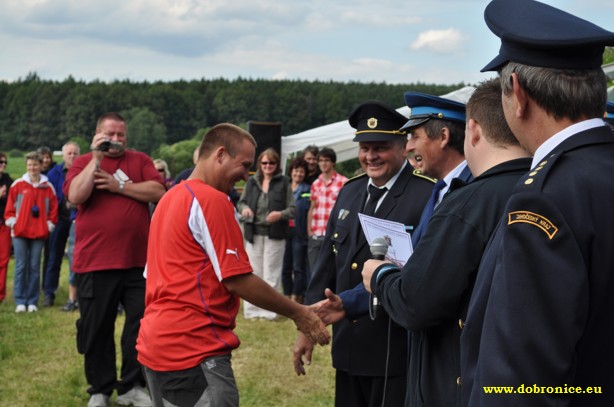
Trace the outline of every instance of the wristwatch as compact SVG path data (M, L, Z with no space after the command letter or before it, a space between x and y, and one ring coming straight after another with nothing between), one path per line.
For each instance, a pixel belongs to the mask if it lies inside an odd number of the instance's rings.
M122 194L125 186L125 184L126 182L122 180L120 180L119 183L119 188L118 193Z

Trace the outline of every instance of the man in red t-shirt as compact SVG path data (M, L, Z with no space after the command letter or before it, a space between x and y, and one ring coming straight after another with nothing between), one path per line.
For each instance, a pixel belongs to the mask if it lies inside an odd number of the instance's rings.
M100 117L92 143L92 151L77 158L66 175L63 191L69 202L78 205L73 266L77 279L80 318L77 322L77 348L84 356L86 378L91 387L87 390L91 397L87 407L107 406L112 392L117 389L117 403L121 405L151 406L149 397L143 388L145 380L136 357L136 339L144 309L145 282L143 277L149 228L149 202L157 202L165 191L161 178L150 157L143 153L126 149L126 122L118 113L110 113ZM126 316L121 342L122 354L121 380L117 382L114 330L119 303L123 306Z
M286 298L253 273L245 250L236 210L227 194L240 179L247 180L249 170L254 162L255 141L251 135L239 127L224 123L213 127L204 137L195 169L187 180L169 190L158 204L152 219L147 257L146 278L146 307L137 342L138 359L145 367L145 374L154 406L175 405L213 405L238 406L239 397L231 366L231 351L239 346L239 340L233 331L241 297L260 307L292 318L299 329L314 342L325 344L331 339L322 322L309 309Z

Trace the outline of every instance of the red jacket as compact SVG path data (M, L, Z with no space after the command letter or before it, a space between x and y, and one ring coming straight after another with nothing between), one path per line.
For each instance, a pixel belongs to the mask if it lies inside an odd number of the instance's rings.
M49 228L48 221L55 225L58 220L58 208L57 200L53 186L48 182L48 178L41 174L40 182L35 187L31 182L28 173L14 182L9 190L7 205L5 211L4 218L10 226L12 217L15 223L12 227L12 236L31 239L46 239L49 235ZM34 217L32 208L38 207L38 217Z

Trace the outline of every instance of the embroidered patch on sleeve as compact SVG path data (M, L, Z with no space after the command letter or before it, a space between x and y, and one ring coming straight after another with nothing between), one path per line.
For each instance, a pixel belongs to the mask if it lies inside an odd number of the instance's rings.
M538 214L532 212L526 211L516 211L508 213L508 225L516 223L527 223L536 226L540 229L544 231L551 240L559 230L551 221L544 217Z

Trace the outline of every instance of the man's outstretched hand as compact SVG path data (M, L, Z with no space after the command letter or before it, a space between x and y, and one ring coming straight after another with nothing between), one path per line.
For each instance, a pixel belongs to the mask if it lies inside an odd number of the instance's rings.
M318 302L310 306L322 321L327 325L335 323L343 319L347 315L343 307L343 302L341 298L328 288L326 288L325 293L326 299Z
M330 335L323 321L307 306L301 306L300 311L293 319L298 329L313 343L317 343L321 345L327 345L330 341Z

